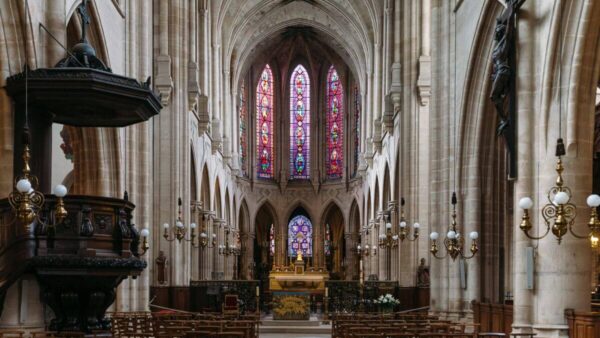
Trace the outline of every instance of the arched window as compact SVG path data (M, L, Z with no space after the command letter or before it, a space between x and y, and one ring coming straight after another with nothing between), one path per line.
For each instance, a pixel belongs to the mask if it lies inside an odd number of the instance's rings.
M309 179L310 167L310 83L308 73L302 65L297 65L291 76L290 83L290 179Z
M354 132L355 130L354 141L354 175L356 175L358 171L358 167L360 147L360 127L361 127L360 123L361 101L361 97L357 82L355 82L353 92L354 90L354 121L355 125Z
M241 174L244 176L247 176L246 165L247 157L247 113L247 95L245 85L245 81L242 81L240 89L239 104L239 162Z
M312 256L312 223L305 215L297 215L291 219L288 225L288 253L290 257L296 257L298 254L298 250L301 250L303 256L308 257Z
M341 178L343 170L343 119L344 115L343 100L343 88L337 72L334 66L330 66L327 76L327 96L326 138L327 146L326 169L328 178Z
M273 178L274 150L273 114L274 101L273 90L273 75L270 66L267 64L264 69L259 80L256 90L256 109L257 131L257 176L260 178Z

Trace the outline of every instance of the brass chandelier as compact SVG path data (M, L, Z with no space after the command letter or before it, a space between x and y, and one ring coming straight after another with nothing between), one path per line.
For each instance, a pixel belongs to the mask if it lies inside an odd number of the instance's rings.
M598 247L598 243L600 236L600 220L598 217L597 209L600 204L600 196L593 194L587 197L587 203L591 210L588 223L589 233L584 236L578 235L573 229L577 212L577 207L571 202L572 194L571 189L565 185L563 177L564 167L561 157L566 154L565 147L562 138L558 138L555 154L557 158L555 169L557 176L554 186L550 188L547 194L548 203L544 205L541 212L546 228L545 232L539 236L535 236L530 233L532 226L530 218L529 211L533 206L533 200L529 197L524 197L520 199L519 206L523 211L523 213L519 227L528 238L536 240L544 238L551 232L560 244L564 236L569 232L575 237L581 239L590 239L590 245L594 248Z
M464 253L464 240L457 227L456 216L456 208L457 200L456 193L453 191L452 198L452 220L445 238L443 241L447 253L442 256L438 255L439 251L437 241L439 238L439 233L433 231L430 235L431 243L430 253L431 252L435 258L442 259L449 255L453 261L460 257L463 259L472 259L478 251L478 246L477 241L479 234L475 231L470 232L469 236L471 240L470 255Z
M30 229L32 223L36 221L48 227L54 227L54 225L62 223L66 218L68 214L66 210L63 198L67 195L67 188L63 185L57 185L54 189L54 195L58 198L54 210L54 220L55 224L46 224L39 218L39 212L45 203L45 198L43 194L37 190L39 184L37 176L31 174L29 162L30 158L30 138L28 126L23 129L23 152L22 156L23 162L22 174L16 177L14 189L9 195L8 199L10 204L14 211L19 222L26 225L27 229Z
M178 215L175 221L173 229L173 237L169 232L171 227L168 222L163 224L163 238L170 242L177 240L180 244L182 240L191 242L192 246L197 247L196 240L196 232L197 224L192 222L189 226L190 239L186 238L187 230L183 222L182 217L182 199L178 197Z

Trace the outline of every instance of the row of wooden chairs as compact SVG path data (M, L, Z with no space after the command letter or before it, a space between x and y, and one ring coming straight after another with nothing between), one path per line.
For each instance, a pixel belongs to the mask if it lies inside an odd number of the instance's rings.
M332 316L332 337L400 337L404 338L419 337L475 337L477 333L477 326L472 324L468 325L440 319L429 315L425 313L411 314L396 313L392 314L375 315L371 314L341 314Z
M76 338L85 337L84 333L78 332L62 332L40 331L28 332L21 330L0 330L0 338ZM97 335L93 333L86 335L89 337L94 337Z
M258 337L258 329L259 319L258 314L246 315L225 315L217 313L179 313L168 312L164 313L114 313L111 317L113 336L123 338L154 337L158 338L197 337L228 337L251 338Z

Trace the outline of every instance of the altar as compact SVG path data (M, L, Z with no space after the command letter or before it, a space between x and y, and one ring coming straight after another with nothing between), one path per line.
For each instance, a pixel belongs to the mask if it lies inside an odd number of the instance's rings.
M312 267L306 268L301 254L299 254L297 259L292 266L280 268L271 271L269 275L269 287L270 291L287 291L306 292L312 294L325 294L325 283L329 278L329 273L321 269L316 269Z
M316 269L312 267L306 268L305 263L300 252L293 265L277 268L270 272L269 279L269 289L272 293L273 297L273 310L275 320L309 320L311 300L316 295L323 295L327 297L326 282L329 278L329 273L321 269Z

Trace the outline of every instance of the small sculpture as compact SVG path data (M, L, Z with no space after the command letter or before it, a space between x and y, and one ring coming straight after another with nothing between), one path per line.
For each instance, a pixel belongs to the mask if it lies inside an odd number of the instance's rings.
M418 266L417 275L417 286L420 287L428 287L430 284L430 279L429 266L425 265L426 261L425 258L421 258L419 268Z
M157 266L157 279L159 283L160 284L164 284L166 281L166 265L167 259L164 253L164 251L160 250L158 256L155 260L155 262Z

